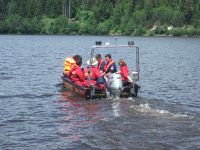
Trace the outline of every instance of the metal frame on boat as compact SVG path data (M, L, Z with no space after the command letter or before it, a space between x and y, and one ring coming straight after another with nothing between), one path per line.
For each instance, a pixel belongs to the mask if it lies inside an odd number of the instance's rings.
M133 41L128 42L128 44L126 45L111 45L108 43L107 43L103 45L101 41L97 41L95 46L92 46L90 54L90 59L89 63L90 63L89 71L91 72L92 68L91 67L93 57L94 59L94 54L95 50L99 49L103 49L122 48L130 48L135 50L135 57L136 62L135 66L135 70L131 72L131 78L133 79L133 83L127 86L119 87L112 88L107 85L107 89L103 89L99 88L91 83L91 78L89 73L88 75L88 83L92 86L88 87L83 87L75 83L65 76L62 76L64 88L67 88L77 93L82 97L86 99L90 99L107 98L111 96L126 97L137 97L138 91L139 87L140 89L139 82L139 76L140 72L139 63L139 47L135 45ZM116 75L119 74L118 72ZM114 74L112 75L115 75L115 73Z

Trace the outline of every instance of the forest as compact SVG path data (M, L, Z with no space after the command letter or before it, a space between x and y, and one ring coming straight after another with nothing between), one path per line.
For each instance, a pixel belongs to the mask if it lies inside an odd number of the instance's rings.
M86 35L122 35L145 36L200 36L200 0L0 0L0 34L41 34Z

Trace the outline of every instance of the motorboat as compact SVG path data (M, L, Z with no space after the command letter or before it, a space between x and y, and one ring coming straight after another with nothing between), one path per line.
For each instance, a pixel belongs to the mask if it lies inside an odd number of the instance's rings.
M101 41L96 41L95 45L91 47L91 50L89 60L90 65L89 69L90 73L92 69L91 66L93 57L94 59L95 51L98 50L105 50L119 48L123 48L127 49L128 48L132 50L133 50L135 59L135 69L130 71L130 75L132 79L133 83L129 84L130 85L123 86L121 76L119 72L113 73L110 74L105 83L105 88L102 88L102 86L96 85L91 84L90 74L88 74L88 78L87 82L88 82L90 86L88 87L84 87L79 85L75 83L69 78L66 76L62 75L63 83L63 87L72 91L76 93L82 97L86 99L97 99L102 98L119 97L123 98L124 96L125 98L132 97L137 97L138 93L139 88L140 90L139 79L140 72L139 63L139 47L134 44L134 41L130 41L127 45L116 45L118 44L110 45L108 42L104 44L103 45Z

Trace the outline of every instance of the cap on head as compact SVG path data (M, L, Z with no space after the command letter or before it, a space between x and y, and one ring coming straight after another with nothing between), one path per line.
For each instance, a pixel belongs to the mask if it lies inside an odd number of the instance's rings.
M95 65L99 62L94 58L92 58L91 63L93 65ZM88 59L87 64L90 65L90 60L89 61Z

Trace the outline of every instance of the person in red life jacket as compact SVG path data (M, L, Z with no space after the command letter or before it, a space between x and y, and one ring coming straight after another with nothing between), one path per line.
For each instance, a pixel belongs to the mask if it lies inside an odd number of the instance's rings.
M84 71L85 75L85 79L88 80L90 74L90 79L91 83L95 85L98 79L101 77L100 70L99 71L95 65L98 63L95 59L94 57L91 62L91 64L90 64L90 60L87 61L88 66ZM91 65L91 73L90 71L90 67Z
M105 76L107 77L111 74L109 73L113 73L117 72L117 67L115 63L112 59L111 55L110 54L106 54L105 57L106 64L104 68L104 72L103 72L102 76Z
M67 74L70 79L71 77L71 80L78 84L82 86L89 86L89 85L85 79L84 78L84 73L81 67L82 63L82 59L81 56L77 55L76 55L72 57L74 58L73 59L75 60L76 64L69 70L68 74Z
M130 76L129 75L129 71L128 67L126 63L123 59L120 59L119 61L120 71L119 71L121 75L122 79L123 86L129 85L133 82Z
M105 62L101 57L101 54L96 54L96 59L98 62L97 69L101 71L99 72L102 73L104 72Z

